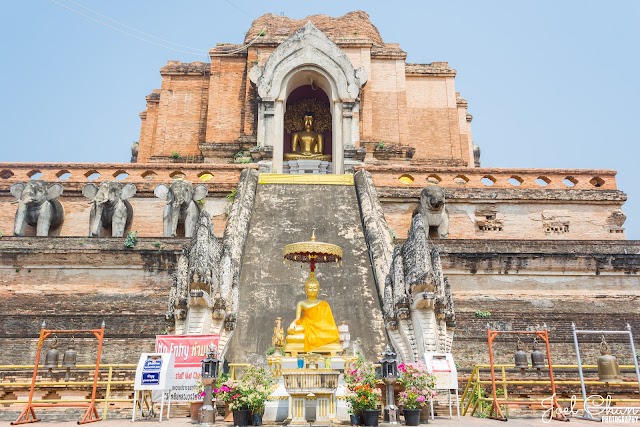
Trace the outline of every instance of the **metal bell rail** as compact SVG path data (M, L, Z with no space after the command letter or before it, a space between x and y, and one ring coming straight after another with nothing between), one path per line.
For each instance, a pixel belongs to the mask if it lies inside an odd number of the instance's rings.
M583 372L583 367L580 352L578 338L578 334L616 335L627 335L629 339L632 357L635 367L636 378L638 381L638 386L640 391L640 371L636 355L636 351L631 330L631 326L627 323L626 326L626 330L578 330L574 322L571 326L573 333L574 342L576 353L580 379L583 398L584 410L584 414L582 418L589 420L598 421L591 413L588 408L589 408Z
M489 418L506 421L507 417L503 413L500 404L519 404L519 401L502 400L498 403L493 346L493 342L499 334L520 335L533 335L545 342L548 366L545 366L543 361L535 367L540 366L540 368L547 367L549 371L549 376L552 394L551 402L551 406L554 416L551 418L562 421L566 421L566 417L563 413L562 408L557 400L550 346L548 332L545 325L543 326L544 330L532 331L500 331L491 329L487 323L487 330L489 353L492 389L492 403ZM540 361L531 360L535 363Z
M100 329L82 329L58 330L46 329L46 323L43 322L37 347L28 401L27 405L19 415L17 419L10 424L13 425L36 422L40 421L35 414L34 408L47 407L88 407L84 415L78 424L101 421L96 405L96 392L99 375L100 363L105 328L105 324L103 321ZM44 341L50 336L54 335L57 345L57 335L66 334L71 334L73 338L78 334L86 333L93 335L98 341L95 367L92 386L91 399L89 403L67 403L63 402L55 403L33 403L36 382L40 358ZM56 357L56 367L59 360L59 351Z

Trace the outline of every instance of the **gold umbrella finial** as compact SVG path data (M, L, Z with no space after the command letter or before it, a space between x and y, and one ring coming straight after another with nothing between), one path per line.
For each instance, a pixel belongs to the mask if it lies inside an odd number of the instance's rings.
M316 241L315 230L316 232L316 227L314 227L313 229L312 227L312 232L311 241L315 242Z

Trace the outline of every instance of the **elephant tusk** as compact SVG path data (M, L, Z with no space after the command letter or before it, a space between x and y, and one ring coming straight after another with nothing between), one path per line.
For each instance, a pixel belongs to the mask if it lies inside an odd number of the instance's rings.
M21 201L17 200L15 201L10 202L10 204L17 204Z

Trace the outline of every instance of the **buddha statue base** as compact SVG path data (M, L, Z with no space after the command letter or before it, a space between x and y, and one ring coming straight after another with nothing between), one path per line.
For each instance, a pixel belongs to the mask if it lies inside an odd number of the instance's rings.
M292 160L312 160L327 161L331 161L332 157L331 155L316 154L294 153L284 153L283 157L285 161Z
M322 346L315 348L308 352L304 350L304 343L287 343L284 348L284 353L292 355L290 356L296 357L300 354L310 353L328 355L335 356L343 352L342 344L338 343L334 343L326 344Z
M299 160L285 160L283 163L283 173L288 174L326 174L333 172L332 162L328 161L316 159L301 159Z

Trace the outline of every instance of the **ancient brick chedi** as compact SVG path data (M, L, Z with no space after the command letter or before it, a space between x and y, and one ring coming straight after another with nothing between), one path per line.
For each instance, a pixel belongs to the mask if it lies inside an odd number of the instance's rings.
M245 45L220 44L210 50L211 64L170 61L161 69L162 87L147 97L147 109L141 114L142 124L138 153L138 162L165 161L174 153L186 156L201 156L212 161L226 161L230 154L257 145L273 147L273 166L280 171L281 154L283 114L291 104L291 98L297 98L308 88L310 96L327 99L333 117L332 144L333 158L338 160L346 146L412 146L413 162L447 166L474 166L470 124L471 116L467 114L467 104L455 91L454 78L457 73L444 62L428 64L407 64L405 52L396 44L385 43L365 12L353 12L339 18L318 15L299 20L273 15L265 15L254 21L245 38Z
M486 321L503 328L520 329L547 322L558 361L574 363L569 325L574 322L582 329L640 328L637 301L640 296L640 243L626 240L622 208L627 196L617 188L614 170L480 168L479 150L472 140L468 102L455 91L455 71L445 62L409 65L400 45L385 42L365 12L353 12L337 19L318 14L299 20L267 14L254 21L242 44L219 44L210 50L211 63L168 62L161 70L162 86L148 96L132 164L0 163L0 364L31 364L42 320L57 328L97 327L103 319L107 323L104 362L133 362L139 352L152 349L156 334L189 329L182 311L194 290L193 307L205 307L207 331L221 333L231 359L256 361L264 357L275 317L290 321L291 309L302 296L302 277L281 267L282 245L307 239L314 227L320 238L340 245L346 250L342 269L318 272L324 299L331 303L337 321L346 320L353 336L369 341L371 358L389 342L409 361L425 350L450 348L464 369L486 360ZM303 116L311 111L317 151L289 161L294 133L303 131ZM215 247L205 270L190 262L187 254ZM328 172L327 176L284 174L285 170L304 170ZM128 232L137 232L138 240L123 244Z

